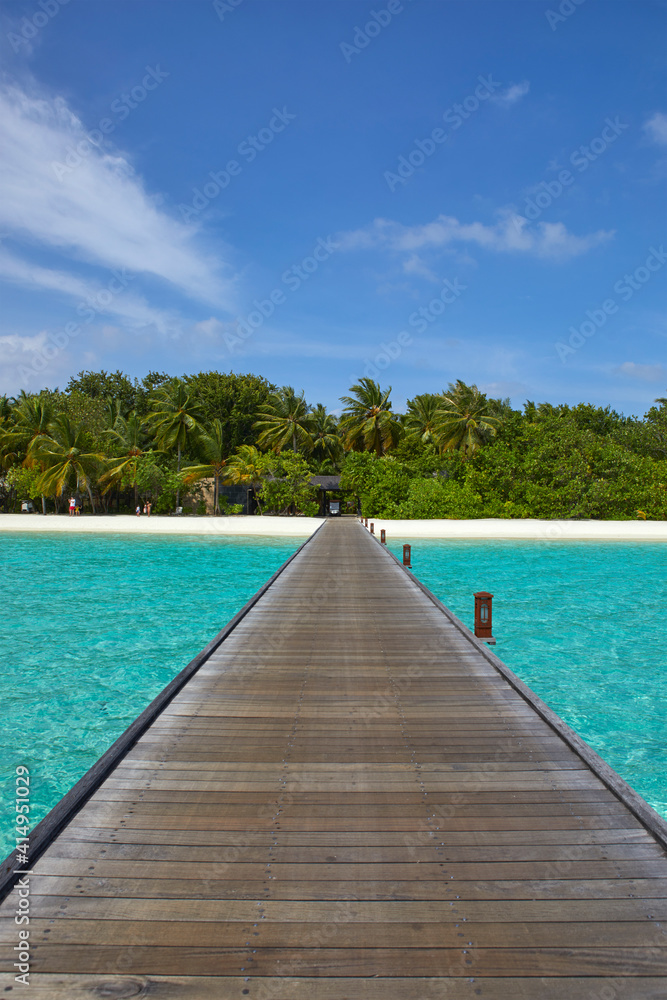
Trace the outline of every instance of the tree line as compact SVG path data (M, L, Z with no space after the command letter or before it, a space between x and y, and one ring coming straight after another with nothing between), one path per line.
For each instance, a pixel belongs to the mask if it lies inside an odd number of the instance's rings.
M319 505L311 476L341 474L341 487L359 498L365 516L420 518L445 517L519 517L667 518L667 399L660 397L642 419L583 403L573 407L528 401L521 410L513 409L508 400L489 398L475 386L456 380L440 393L422 393L409 400L404 414L393 410L390 389L363 377L342 397L339 415L307 402L304 393L251 374L208 372L178 377L151 371L141 381L116 373L81 371L64 388L0 398L0 505L12 511L29 500L44 512L64 510L67 494L83 498L92 511L131 510L150 499L156 513L168 513L184 505L205 511L201 483L212 481L214 513L234 512L220 488L228 483L253 486L260 512L316 514Z

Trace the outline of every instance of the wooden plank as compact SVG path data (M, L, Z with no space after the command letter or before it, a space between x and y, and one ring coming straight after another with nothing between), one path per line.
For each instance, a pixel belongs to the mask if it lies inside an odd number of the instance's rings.
M307 882L303 881L282 882L261 879L238 881L199 878L195 875L174 879L88 877L82 874L76 877L41 875L37 886L39 894L78 897L145 899L219 898L241 899L308 900L445 900L449 901L485 899L494 900L610 899L641 898L648 901L667 898L664 878L595 878L512 880L405 881L375 882L363 879Z
M552 922L625 921L667 920L667 898L534 899L470 900L447 900L356 900L345 903L344 919L349 925L361 922L396 923L489 922L512 923L540 921ZM340 922L341 904L340 900L192 899L182 898L175 899L143 899L140 916L143 921L256 921L259 906L265 922L287 923L308 921L330 923ZM139 919L135 899L89 896L34 896L31 900L31 913L44 919L133 920Z
M258 983L245 976L140 976L125 976L114 972L111 976L81 975L33 974L30 981L31 997L37 1000L99 1000L102 996L123 998L142 995L158 997L162 1000L237 1000L246 996L269 997L273 1000L373 1000L469 1000L481 995L489 1000L537 1000L535 978L487 978L472 985L466 976L441 978L365 977L265 977ZM664 1000L664 979L653 977L636 978L620 975L613 978L592 976L583 978L564 977L554 978L541 977L539 981L539 1000L591 1000L614 995L625 1000Z
M224 976L248 974L254 977L277 976L284 974L313 977L338 975L356 977L403 976L407 967L417 969L424 977L484 976L513 977L519 968L525 976L667 976L667 950L652 948L479 948L475 947L395 949L381 948L327 948L312 936L313 947L285 948L226 948L219 945L209 948L172 946L168 947L95 945L35 945L32 954L33 972L67 973L73 966L82 972L101 973L109 969L148 975L203 975ZM0 947L0 962L6 965L12 957L11 949Z

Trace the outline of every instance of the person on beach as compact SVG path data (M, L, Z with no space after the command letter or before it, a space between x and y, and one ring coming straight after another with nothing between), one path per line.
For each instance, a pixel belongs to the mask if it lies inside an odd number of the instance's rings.
M72 495L69 500L69 516L74 516L76 509L76 500Z
M149 518L151 514L151 509L152 505L150 501L148 501L146 505L146 513Z
M140 505L137 505L136 510L136 514L139 518L141 515L141 509Z

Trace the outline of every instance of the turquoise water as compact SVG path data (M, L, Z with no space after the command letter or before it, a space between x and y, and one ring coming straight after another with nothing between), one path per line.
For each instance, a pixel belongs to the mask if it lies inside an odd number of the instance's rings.
M473 593L484 589L493 593L493 634L497 641L494 652L663 816L667 816L667 545L629 542L480 541L420 540L391 540L389 547L402 560L402 541L412 542L412 572L471 629L473 625Z
M3 797L0 830L0 858L14 848L14 776L17 765L29 766L31 778L31 819L34 826L106 750L163 687L191 660L297 548L299 539L246 539L237 537L84 535L1 533L0 538L0 569L3 581L3 605L0 620L0 646L4 663L0 679L0 771Z
M31 816L35 824L85 772L178 671L184 667L299 545L298 540L192 536L160 537L1 534L0 565L4 585L0 637L4 666L0 679L0 769L3 799L0 832L0 856L13 847L14 771L19 764L31 768ZM497 654L665 817L667 813L667 660L664 623L667 569L667 546L628 543L444 541L413 541L413 571L465 624L472 625L473 592L484 588L494 593L494 631ZM389 546L400 556L400 540Z

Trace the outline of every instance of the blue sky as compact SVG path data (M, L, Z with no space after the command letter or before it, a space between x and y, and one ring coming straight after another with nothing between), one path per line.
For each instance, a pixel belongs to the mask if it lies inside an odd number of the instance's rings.
M511 401L592 402L641 415L667 388L666 264L667 95L665 91L665 0L429 0L215 0L34 0L0 6L0 145L4 149L0 177L0 393L61 386L81 368L179 374L213 368L261 374L335 410L351 383L365 374L391 386L397 409L419 392L439 392L457 377Z

